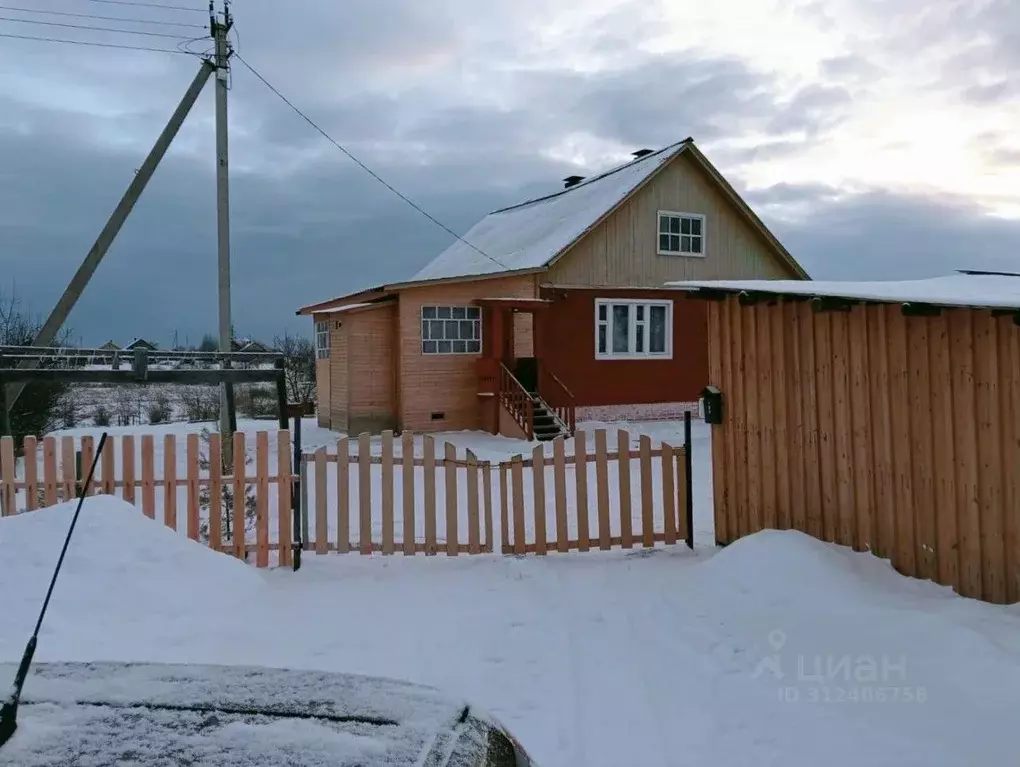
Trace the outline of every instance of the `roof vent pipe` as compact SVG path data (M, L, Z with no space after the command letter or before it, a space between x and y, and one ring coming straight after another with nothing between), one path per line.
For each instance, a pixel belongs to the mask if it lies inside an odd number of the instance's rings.
M643 149L639 149L631 154L636 158L641 158L654 153L652 150L645 148Z
M564 183L564 188L570 188L578 184L586 178L582 176L573 175L563 179Z

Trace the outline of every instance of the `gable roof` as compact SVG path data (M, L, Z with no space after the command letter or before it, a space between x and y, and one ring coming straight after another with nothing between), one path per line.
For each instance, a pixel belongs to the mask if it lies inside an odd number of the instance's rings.
M780 260L802 279L810 279L809 275L771 232L722 175L689 138L642 156L555 193L491 212L408 280L374 287L302 307L297 312L298 316L312 314L353 302L381 298L403 289L441 281L463 281L542 272L622 205L679 155L685 153L701 168L724 197L731 202L739 216L764 238Z
M768 242L780 259L798 276L808 279L808 274L770 231L722 175L695 146L692 137L606 171L556 193L490 213L411 278L411 283L459 277L493 275L524 270L541 270L549 266L625 202L677 156L685 152L700 166L743 218Z
M558 255L578 240L610 212L616 208L666 164L692 143L690 138L592 177L559 192L490 213L412 277L412 282L544 268Z

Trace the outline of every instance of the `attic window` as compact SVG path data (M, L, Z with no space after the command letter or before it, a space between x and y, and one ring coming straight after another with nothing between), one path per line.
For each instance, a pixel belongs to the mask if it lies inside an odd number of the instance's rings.
M481 352L481 309L476 306L423 306L421 312L422 354L477 354Z
M696 214L660 211L658 215L658 254L663 255L696 256L701 257L705 256L705 215Z

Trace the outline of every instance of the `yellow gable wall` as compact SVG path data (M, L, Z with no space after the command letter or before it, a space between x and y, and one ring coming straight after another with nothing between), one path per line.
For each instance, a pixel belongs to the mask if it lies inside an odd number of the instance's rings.
M667 281L691 279L741 279L798 278L789 268L775 257L763 237L741 218L732 204L686 154L681 154L627 202L560 258L540 280L546 284L585 286L660 287ZM659 210L706 215L705 257L658 256L658 215Z

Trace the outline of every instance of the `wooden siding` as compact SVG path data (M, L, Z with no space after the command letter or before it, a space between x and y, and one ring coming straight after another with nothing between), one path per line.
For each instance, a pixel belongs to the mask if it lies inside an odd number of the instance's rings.
M396 304L388 304L375 309L352 313L345 318L348 342L348 431L355 433L377 433L394 427L396 418L396 396L394 358L392 345L394 325L397 317Z
M705 302L689 298L679 290L651 290L629 291L604 288L579 290L542 288L541 296L554 302L537 317L537 349L539 358L570 390L579 406L624 405L696 401L708 381L707 319ZM595 358L595 300L600 299L619 299L667 300L672 302L673 355L671 359L606 360Z
M1002 604L1020 601L1017 526L1020 513L1020 331L1009 316L994 317L989 311L950 309L935 317L904 317L898 305L853 306L852 311L816 313L805 300L743 307L733 298L709 304L710 378L723 392L723 424L712 427L716 537L723 544L765 528L789 528L886 558L903 574L935 580L967 596Z
M421 351L420 308L424 305L468 306L476 299L488 297L511 297L536 298L535 276L530 275L521 276L422 286L401 291L399 303L401 395L400 400L400 429L416 431L458 430L482 428L478 399L476 362L480 355L424 355ZM434 421L432 413L443 415Z
M740 279L797 278L790 269L776 258L772 249L755 229L740 217L733 205L689 158L681 154L628 201L561 257L542 278L543 284L572 286L660 287L667 281L690 279ZM705 257L658 256L658 214L660 210L704 214L706 218Z

